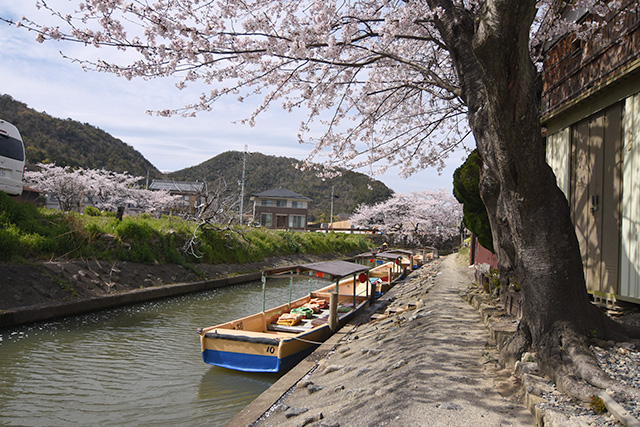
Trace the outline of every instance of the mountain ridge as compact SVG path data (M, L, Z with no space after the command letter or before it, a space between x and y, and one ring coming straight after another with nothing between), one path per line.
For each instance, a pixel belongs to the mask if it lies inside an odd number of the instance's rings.
M105 169L117 172L127 172L133 175L145 176L148 170L150 178L159 178L165 176L139 152L121 140L90 124L77 121L70 118L64 119L57 118L29 107L25 103L15 100L10 95L0 95L0 117L16 126L19 130L25 145L27 160L27 168L33 170L36 163L55 163L60 166L80 167L90 169Z
M275 188L284 188L310 198L310 221L323 220L328 221L331 209L331 197L333 185L333 216L343 213L350 214L359 204L374 204L388 199L394 192L384 184L364 174L339 168L340 175L326 180L317 176L326 168L317 164L318 172L311 170L301 170L294 166L302 162L294 158L268 155L257 152L251 152L246 155L245 182L245 206L247 206L251 195ZM226 182L229 191L240 192L239 184L242 178L243 157L244 153L236 151L227 151L211 158L197 165L167 174L170 179L213 182L221 178ZM273 174L274 169L279 172Z
M211 183L223 178L227 185L227 194L239 194L244 152L227 151L194 166L171 172L162 172L133 147L104 131L88 123L81 123L70 118L62 119L53 117L45 112L39 112L22 102L15 100L9 95L0 95L0 117L18 127L24 141L27 154L27 168L33 170L38 162L52 162L58 165L94 169L105 169L144 177L149 172L149 178L200 181ZM360 203L371 204L387 200L394 192L382 182L361 173L340 169L340 176L329 179L319 178L315 170L301 170L295 166L299 161L293 158L267 155L257 152L246 154L245 185L245 213L249 208L251 195L259 192L281 187L311 198L309 220L316 221L324 220L328 222L331 211L331 195L333 186L333 216L343 213L350 214ZM322 165L316 165L319 172L325 169Z

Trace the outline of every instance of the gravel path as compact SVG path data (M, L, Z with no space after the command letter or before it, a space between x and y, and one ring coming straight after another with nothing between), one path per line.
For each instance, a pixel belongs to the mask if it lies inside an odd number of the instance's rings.
M464 266L458 265L453 255L433 262L412 273L406 281L397 285L382 298L378 305L386 305L389 315L356 327L315 370L300 381L259 426L384 426L529 426L535 423L525 407L500 396L494 387L492 373L494 352L487 344L488 336L477 311L460 298L472 279L471 271Z

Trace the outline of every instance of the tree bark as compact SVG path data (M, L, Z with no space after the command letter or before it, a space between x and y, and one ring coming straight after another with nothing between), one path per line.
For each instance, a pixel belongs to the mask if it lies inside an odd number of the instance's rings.
M565 196L556 184L555 176L546 162L539 115L539 102L535 88L536 71L529 54L529 30L536 12L536 0L487 0L474 14L459 8L448 0L432 0L429 6L442 8L438 28L450 51L463 91L464 100L468 108L469 120L483 163L480 175L480 193L489 214L497 256L501 265L512 267L521 284L523 296L523 316L516 335L504 353L504 362L513 362L523 351L534 350L542 360L541 369L562 387L570 389L571 370L564 366L563 346L586 347L584 336L595 334L606 339L623 337L622 329L589 301L578 243ZM583 399L586 391L579 391Z

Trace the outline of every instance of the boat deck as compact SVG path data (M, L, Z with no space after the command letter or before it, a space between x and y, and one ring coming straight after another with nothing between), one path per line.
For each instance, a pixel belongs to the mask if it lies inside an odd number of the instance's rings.
M303 332L307 332L315 327L320 326L328 322L329 314L329 308L323 309L320 313L314 314L311 318L307 319L303 319L297 324L292 326L280 325L273 323L268 324L267 327L269 331L283 332L297 334Z

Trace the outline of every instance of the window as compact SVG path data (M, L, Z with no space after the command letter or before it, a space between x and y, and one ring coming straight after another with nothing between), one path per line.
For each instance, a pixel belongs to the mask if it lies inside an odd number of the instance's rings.
M263 200L265 199L261 200L261 206L272 206L272 201L270 200Z
M301 201L292 201L292 208L305 208L305 202Z
M580 56L582 52L583 48L583 43L582 39L578 38L576 38L571 44L571 54L572 58L574 58Z
M276 207L286 207L287 203L287 201L285 200L277 200L276 203Z
M289 228L304 228L305 222L305 216L303 215L290 215L289 218Z
M261 219L260 221L261 225L265 226L266 227L272 227L272 214L270 213L265 213L261 214Z
M22 141L0 133L0 156L7 157L14 160L23 161L25 160L24 150Z

